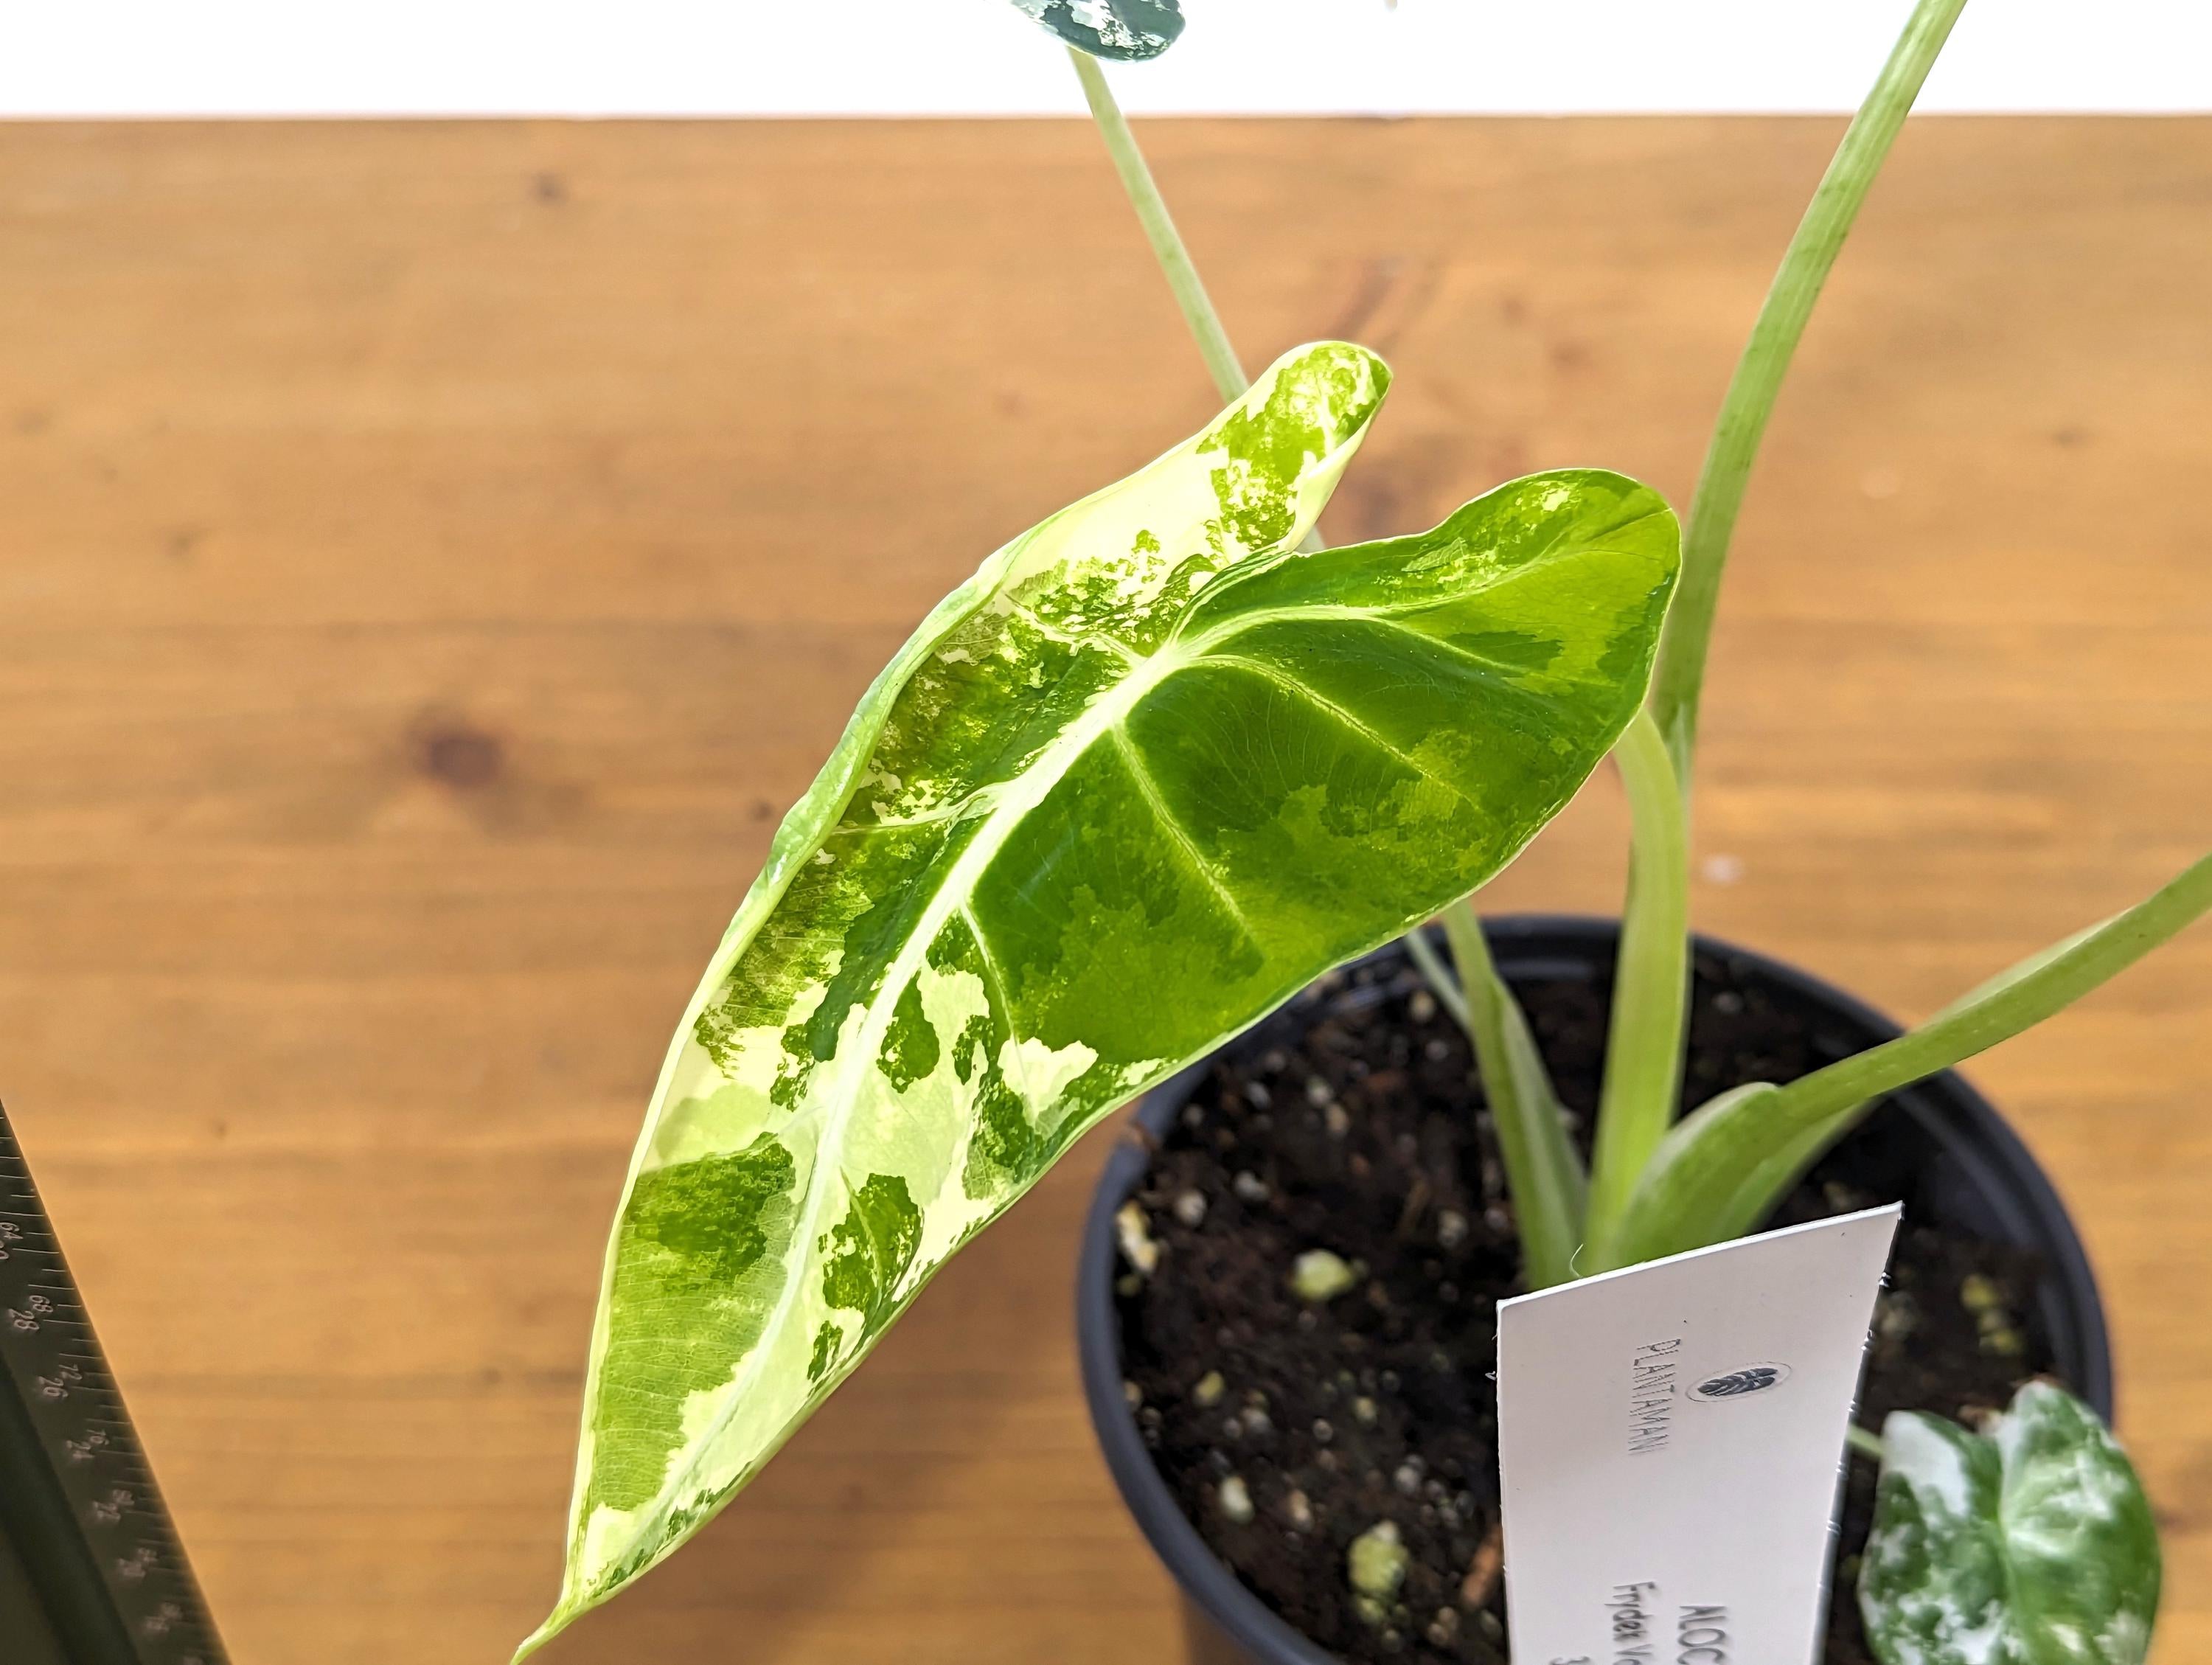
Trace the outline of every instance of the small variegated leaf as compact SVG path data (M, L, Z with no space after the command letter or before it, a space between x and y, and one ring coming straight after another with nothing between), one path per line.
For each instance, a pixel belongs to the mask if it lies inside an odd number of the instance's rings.
M541 1638L664 1557L757 1471L957 1248L1010 1205L1097 1119L1261 1016L1331 965L1389 939L1496 872L1565 803L1617 737L1640 700L1678 559L1674 518L1654 493L1596 471L1539 476L1498 489L1423 535L1308 555L1297 550L1385 392L1388 371L1362 349L1327 343L1287 355L1194 440L1008 544L934 612L873 685L821 777L788 817L707 974L664 1067L615 1230L594 1338L563 1595Z
M1866 1632L1883 1665L2142 1665L2148 1652L2160 1587L2160 1560L2151 1510L2130 1463L2093 1411L2062 1389L2039 1382L2023 1388L1988 1437L1922 1413L1895 1413L1886 1421L1875 1523L1863 1556L1858 1593Z
M1100 58L1139 60L1157 57L1177 39L1185 25L1179 0L1012 0L1017 8L1071 46Z

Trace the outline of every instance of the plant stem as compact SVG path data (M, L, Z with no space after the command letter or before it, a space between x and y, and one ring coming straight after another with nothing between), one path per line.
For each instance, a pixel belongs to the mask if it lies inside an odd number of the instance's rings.
M1068 50L1097 128L1160 267L1224 404L1234 402L1249 390L1249 380L1206 290L1133 133L1096 58L1072 46ZM1298 546L1307 553L1319 552L1328 547L1317 525Z
M1249 380L1203 285L1143 155L1097 62L1088 54L1071 46L1068 50L1095 121L1146 235L1224 404L1235 401L1249 389Z
M1584 1232L1594 1240L1611 1236L1648 1161L1674 1118L1681 1067L1688 974L1687 832L1680 791L1667 746L1648 708L1639 711L1613 749L1632 811L1632 841L1610 1018L1610 1030Z
M1424 928L1415 928L1402 939L1411 957L1437 1000L1461 1027L1472 1034L1472 1019L1467 997L1449 965L1437 951Z
M1464 1017L1496 1128L1508 1186L1516 1213L1528 1285L1535 1290L1566 1282L1575 1275L1574 1259L1580 1244L1587 1185L1581 1162L1567 1136L1563 1111L1521 1010L1498 975L1470 900L1462 900L1441 915L1464 994Z
M1757 1085L1722 1096L1684 1120L1662 1140L1617 1232L1591 1241L1591 1270L1610 1269L1720 1242L1756 1228L1808 1164L1887 1094L1966 1059L2050 1018L2129 967L2212 908L2212 856L2208 854L2129 911L2021 963L1912 1031L1779 1087Z
M1815 1124L1954 1065L2052 1016L2164 943L2212 907L2212 855L2200 860L2142 903L2077 939L2055 954L2046 951L1985 986L1985 993L1957 1002L1926 1024L1897 1039L1826 1066L1780 1090L1792 1121Z
M1854 119L1790 242L1727 391L1688 515L1680 578L1664 632L1652 702L1681 781L1688 783L1697 726L1698 701L1723 571L1752 469L1781 385L1818 296L1883 161L1966 0L1920 0L1873 88Z
M1846 1429L1846 1445L1850 1451L1880 1464L1883 1461L1885 1454L1884 1443L1880 1435L1852 1423Z

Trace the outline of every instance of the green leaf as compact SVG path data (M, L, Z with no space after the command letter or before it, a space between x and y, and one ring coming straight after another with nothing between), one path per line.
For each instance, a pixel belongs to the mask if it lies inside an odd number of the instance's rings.
M1727 1240L1753 1230L1788 1192L1803 1171L1887 1094L1943 1070L2045 1020L2116 975L2212 909L2212 856L2206 855L2137 905L2017 963L1909 1032L1784 1085L1752 1084L1718 1096L1670 1128L1654 1152L1615 1230L1595 1236L1583 1260L1586 1271L1608 1270Z
M2141 1665L2148 1651L2160 1589L2160 1561L2151 1510L2131 1465L2092 1410L2059 1389L2038 1382L2023 1388L1988 1438L1922 1413L1898 1413L1887 1420L1875 1526L1863 1559L1858 1595L1868 1637L1883 1665Z
M1383 364L1358 348L1324 343L1285 357L1195 439L1012 542L934 612L872 688L820 779L789 817L711 965L665 1066L615 1230L594 1338L564 1591L539 1640L665 1556L755 1474L956 1249L1011 1204L1087 1127L1278 1005L1330 965L1387 941L1500 868L1566 800L1625 726L1642 695L1678 558L1674 519L1656 494L1595 471L1536 477L1498 489L1423 535L1310 555L1297 551L1388 386Z
M1179 0L1012 0L1017 8L1069 45L1097 58L1134 61L1157 57L1176 39L1185 27Z

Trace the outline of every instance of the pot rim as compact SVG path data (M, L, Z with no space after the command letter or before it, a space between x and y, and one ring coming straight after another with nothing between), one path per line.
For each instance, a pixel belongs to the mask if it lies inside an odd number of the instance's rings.
M1160 1477L1124 1395L1113 1285L1116 1255L1115 1216L1151 1165L1152 1146L1125 1133L1103 1168L1082 1233L1076 1287L1079 1369L1093 1426L1123 1502L1188 1601L1255 1659L1275 1665L1341 1665L1341 1662L1276 1614L1212 1551ZM2034 1245L2047 1262L2040 1305L2075 1390L2111 1424L2115 1395L2107 1328L2088 1256L2053 1183L1992 1104L1955 1071L1944 1071L1889 1097L1945 1149L1978 1193L1996 1205L2009 1236ZM1585 915L1525 914L1485 917L1480 923L1502 967L1540 977L1548 957L1570 976L1586 971L1593 947L1612 951L1620 928L1615 919ZM1721 957L1788 989L1863 1031L1870 1046L1903 1032L1900 1025L1863 1001L1786 963L1702 933L1692 933L1692 950ZM1291 1001L1139 1100L1132 1121L1146 1134L1158 1137L1224 1051L1255 1045L1273 1026L1296 1023L1296 995ZM1393 943L1351 963L1364 965L1397 951Z

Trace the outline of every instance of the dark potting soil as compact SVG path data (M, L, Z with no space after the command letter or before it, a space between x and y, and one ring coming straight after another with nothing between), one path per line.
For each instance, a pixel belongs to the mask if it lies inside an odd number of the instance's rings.
M1361 968L1325 989L1304 1036L1218 1066L1182 1112L1134 1199L1158 1255L1148 1277L1124 1261L1116 1287L1124 1371L1141 1431L1179 1504L1211 1547L1273 1610L1330 1653L1352 1662L1501 1665L1505 1655L1496 1449L1494 1303L1522 1288L1510 1206L1464 1035L1409 974ZM1910 1118L1885 1106L1808 1177L1774 1222L1789 1224L1902 1199L1909 1206L1877 1316L1859 1421L1871 1428L1898 1407L1980 1420L2053 1362L2031 1307L2039 1267L2019 1249L1935 1228L1912 1217L1913 1176L1930 1148ZM1695 965L1686 1102L1752 1080L1788 1081L1851 1049L1821 1014L1703 954ZM1601 982L1528 983L1518 989L1560 1093L1585 1138L1598 1095L1610 990ZM1874 1465L1850 1460L1826 1665L1871 1665L1851 1592L1872 1513ZM1352 1539L1385 1519L1395 1523L1411 1557L1400 1599L1380 1624L1360 1616L1346 1572ZM1358 1283L1325 1304L1304 1303L1288 1287L1294 1257L1318 1248L1358 1267Z

